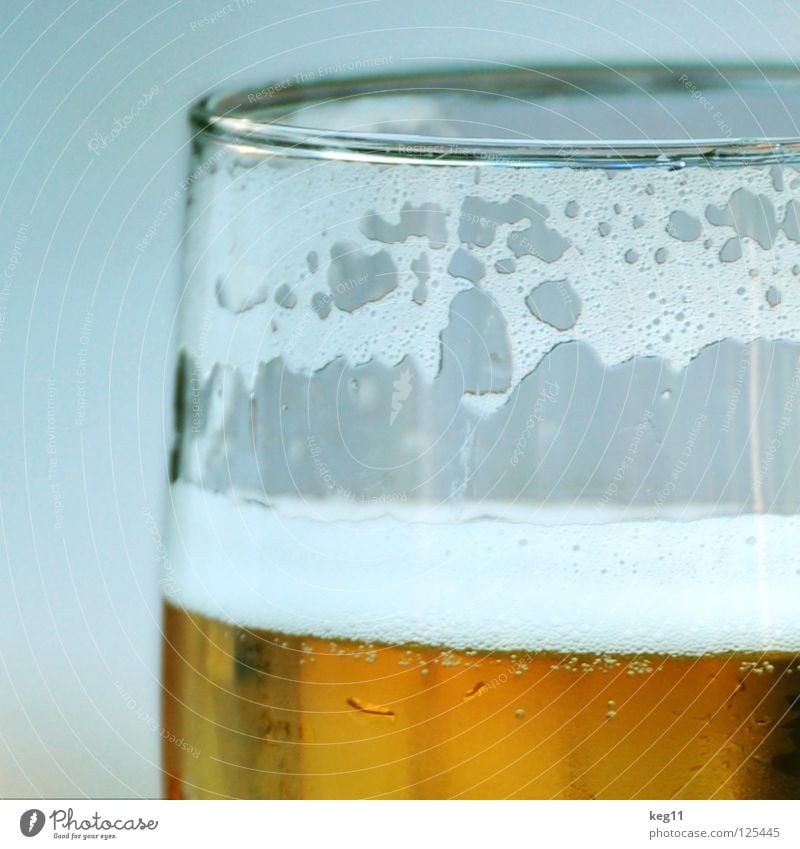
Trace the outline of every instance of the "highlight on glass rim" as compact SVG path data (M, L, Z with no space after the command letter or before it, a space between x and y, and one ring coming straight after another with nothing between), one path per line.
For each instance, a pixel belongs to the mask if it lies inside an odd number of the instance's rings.
M800 90L794 68L684 67L671 71L655 64L387 74L214 95L195 106L180 308L164 601L163 787L166 798L361 799L796 799L800 791L800 567L798 563L800 332Z

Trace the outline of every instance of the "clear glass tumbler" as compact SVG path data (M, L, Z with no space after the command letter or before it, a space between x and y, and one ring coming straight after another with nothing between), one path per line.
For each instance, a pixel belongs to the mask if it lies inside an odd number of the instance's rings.
M464 71L289 85L207 99L195 108L180 326L165 623L165 793L172 798L532 797L537 798L796 798L800 792L800 517L800 132L800 87L796 71L692 68L683 70L582 68Z

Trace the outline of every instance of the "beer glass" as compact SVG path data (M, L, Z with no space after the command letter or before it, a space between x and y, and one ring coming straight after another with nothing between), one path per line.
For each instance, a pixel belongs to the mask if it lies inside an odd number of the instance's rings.
M164 635L164 792L171 798L797 798L800 788L800 517L800 133L800 87L794 70L579 68L424 73L297 84L288 80L242 94L214 96L195 107L179 328Z

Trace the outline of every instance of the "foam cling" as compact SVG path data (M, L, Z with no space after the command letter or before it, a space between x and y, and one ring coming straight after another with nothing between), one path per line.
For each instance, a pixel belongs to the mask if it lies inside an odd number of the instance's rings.
M487 356L508 376L466 396L465 401L486 412L494 411L556 345L576 341L590 346L606 366L622 363L633 357L661 357L680 370L706 346L730 338L746 344L760 337L800 342L800 220L795 196L800 180L794 168L754 166L727 170L694 167L683 172L645 168L620 173L598 169L533 169L336 163L228 155L212 175L194 187L181 344L205 375L219 362L242 369L251 384L259 364L281 357L291 370L312 373L342 357L354 365L371 362L392 366L410 356L428 382L437 376L446 352L447 329L468 298L479 296L500 317L486 333ZM200 341L196 330L205 323L209 329ZM192 240L191 232L212 234Z

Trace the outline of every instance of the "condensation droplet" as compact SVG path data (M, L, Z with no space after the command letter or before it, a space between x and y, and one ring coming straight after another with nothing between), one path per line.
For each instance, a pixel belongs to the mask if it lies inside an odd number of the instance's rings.
M766 300L770 307L774 308L780 305L781 301L781 292L774 286L770 286L765 293Z

